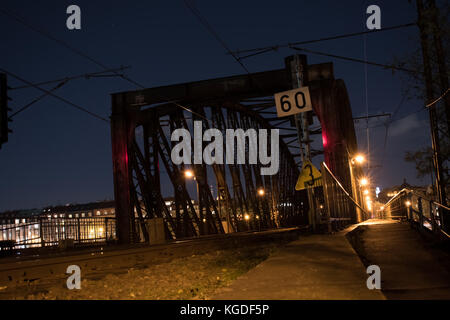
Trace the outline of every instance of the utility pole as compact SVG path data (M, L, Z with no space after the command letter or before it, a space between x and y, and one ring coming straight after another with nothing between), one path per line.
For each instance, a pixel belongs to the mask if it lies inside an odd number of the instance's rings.
M427 0L431 15L430 20L432 26L433 38L438 67L440 87L442 94L445 94L449 87L449 83L445 56L445 52L443 48L441 35L443 33L438 21L439 17L439 11L436 5L435 0ZM447 94L443 99L445 107L446 118L447 124L447 129L450 135L450 95Z
M306 112L294 114L295 125L296 125L300 149L300 155L303 164L311 159L311 151L309 135L309 127L308 118ZM285 62L290 71L292 86L293 89L307 85L307 60L306 55L295 55L286 58ZM307 188L309 207L308 218L313 230L316 230L316 213L314 192L314 188Z
M445 205L446 201L445 187L442 183L443 172L442 171L442 161L440 151L440 145L438 129L437 125L436 106L434 105L428 108L429 110L430 124L432 141L433 161L436 177L436 187L438 198L438 202ZM426 88L426 98L428 102L433 101L434 97L432 70L430 59L428 41L428 36L426 32L426 28L424 16L424 6L422 0L416 0L418 15L418 21L420 33L424 70L424 76Z

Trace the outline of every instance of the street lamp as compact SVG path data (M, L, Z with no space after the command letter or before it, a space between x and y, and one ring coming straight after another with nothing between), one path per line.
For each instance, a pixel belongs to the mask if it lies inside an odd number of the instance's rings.
M260 196L264 196L265 192L266 191L262 188L258 189L258 195Z
M356 156L352 158L351 162L353 163L351 164L361 164L365 162L365 157L361 154L357 154Z
M185 173L185 177L188 178L193 178L194 176L194 172L191 170L186 170Z
M360 185L363 186L365 186L369 184L369 182L367 178L362 178L360 181Z

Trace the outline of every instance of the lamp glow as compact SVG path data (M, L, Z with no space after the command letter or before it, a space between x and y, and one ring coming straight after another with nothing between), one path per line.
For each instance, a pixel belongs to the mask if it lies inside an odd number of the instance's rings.
M190 178L194 177L194 174L192 170L186 170L185 172L185 176L186 178Z
M358 155L354 158L354 159L356 163L360 164L364 163L365 159L366 158L362 155L360 154Z
M360 185L363 186L369 185L368 184L369 182L367 178L362 178L360 181Z

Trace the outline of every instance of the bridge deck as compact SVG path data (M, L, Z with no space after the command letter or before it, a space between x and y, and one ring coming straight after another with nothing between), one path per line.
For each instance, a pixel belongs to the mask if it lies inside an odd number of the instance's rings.
M363 257L365 264L375 264L381 267L381 284L383 293L387 299L450 299L450 255L448 249L445 249L443 244L438 243L411 228L408 223L400 223L382 224L370 222L358 228L360 249L357 249Z

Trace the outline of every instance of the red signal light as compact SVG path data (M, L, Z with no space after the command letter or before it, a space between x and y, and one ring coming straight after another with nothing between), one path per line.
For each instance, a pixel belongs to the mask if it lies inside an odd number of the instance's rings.
M328 142L326 135L323 133L322 134L323 147L326 147L327 146Z

